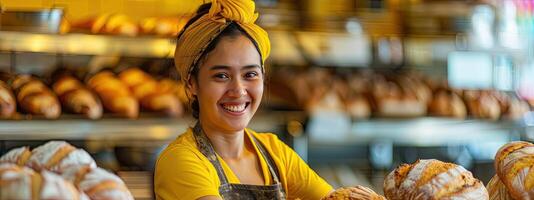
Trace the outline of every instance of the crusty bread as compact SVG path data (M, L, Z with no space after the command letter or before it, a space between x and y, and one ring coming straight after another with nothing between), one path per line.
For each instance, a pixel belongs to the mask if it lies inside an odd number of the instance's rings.
M61 174L64 170L66 168L73 165L89 165L93 167L97 167L95 162L88 153L81 149L77 149L69 144L63 141L51 141L47 143L36 148L32 150L32 154L29 159L27 165L35 170L40 171L44 169Z
M178 96L172 91L168 89L168 83L158 81L152 77L152 76L138 68L130 68L121 72L118 76L121 81L130 88L130 90L135 98L139 101L141 106L148 111L163 112L170 116L174 117L181 116L183 112L183 106Z
M360 186L356 186L354 187L345 187L337 189L329 195L328 196L323 198L322 200L386 200L384 196L377 194L372 190L366 187Z
M433 159L427 160L419 160L413 164L403 164L396 169L387 176L384 183L384 191L387 198L391 200L431 199L463 199L484 200L489 198L488 193L481 181L474 178L471 173L461 166L455 164L442 162Z
M78 192L74 186L57 175L48 171L44 170L38 173L26 167L20 167L14 164L9 163L0 164L0 199L29 199L33 200L42 199L71 199L73 200L88 199L85 195Z
M492 177L492 178L489 182L486 188L487 188L489 194L490 200L513 200L513 199L508 192L508 189L507 191L506 187L499 178L498 175L496 175Z
M76 166L72 166L66 169L62 175L64 179L74 183L77 188L85 193L92 199L98 200L101 199L115 199L128 200L133 199L131 194L122 180L114 174L100 168L94 168L90 166L84 165L78 165Z
M11 163L15 164L19 166L24 166L28 160L31 155L31 152L28 147L24 146L25 147L21 147L12 149L2 156L0 158L0 163Z
M121 81L111 72L107 71L103 71L98 73L88 80L88 87L96 92L101 99L104 106L107 110L125 117L132 118L137 118L139 114L139 103L137 99L132 95L127 85Z
M458 95L451 91L444 90L440 90L435 93L433 98L429 106L429 113L432 115L446 117L451 117L460 119L464 119L467 114L467 110L462 100Z
M530 199L534 198L534 171L530 170L534 165L534 144L522 141L517 141L515 142L511 142L500 148L495 157L495 166L496 172L499 178L506 187L510 195L515 199Z

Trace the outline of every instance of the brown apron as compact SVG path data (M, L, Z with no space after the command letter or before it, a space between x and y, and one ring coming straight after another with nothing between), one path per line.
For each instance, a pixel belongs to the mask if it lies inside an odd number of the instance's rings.
M209 140L202 130L198 122L193 129L194 136L198 147L201 153L208 158L216 170L221 184L219 188L219 193L223 199L228 200L248 199L269 200L284 200L286 199L284 190L279 180L279 176L278 171L271 156L267 152L262 144L252 135L253 141L250 141L256 144L260 153L266 160L266 162L273 179L273 185L258 185L236 184L229 183L227 178L212 146Z

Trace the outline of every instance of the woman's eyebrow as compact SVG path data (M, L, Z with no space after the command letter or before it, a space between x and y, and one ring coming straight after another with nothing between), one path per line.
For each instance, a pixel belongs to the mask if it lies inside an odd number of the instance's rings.
M249 65L242 67L241 71L242 70L247 70L255 68L261 69L261 67L260 66L256 64L251 64L253 65Z
M210 67L209 71L210 69L210 71L223 70L229 70L230 68L230 66L222 65L217 65Z
M214 65L216 66L211 66L209 70L211 71L222 70L228 70L232 67L224 65ZM259 65L255 64L250 64L252 65L247 65L242 67L241 70L247 70L255 68L261 69L261 67Z

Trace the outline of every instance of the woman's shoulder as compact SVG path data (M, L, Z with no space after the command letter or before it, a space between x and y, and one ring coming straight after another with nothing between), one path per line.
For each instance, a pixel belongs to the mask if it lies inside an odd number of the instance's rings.
M279 138L276 134L268 132L257 132L251 129L247 129L248 132L252 135L259 141L268 149L272 150L273 151L286 151L289 147L282 141Z
M196 157L197 159L203 155L198 151L196 147L196 143L194 139L192 131L189 128L188 130L179 136L164 149L160 154L158 158L158 162L162 159L168 159L169 157L176 158L183 158Z
M247 128L246 131L253 136L263 143L267 142L272 143L276 143L281 142L281 141L276 134L268 132L257 132L249 128Z

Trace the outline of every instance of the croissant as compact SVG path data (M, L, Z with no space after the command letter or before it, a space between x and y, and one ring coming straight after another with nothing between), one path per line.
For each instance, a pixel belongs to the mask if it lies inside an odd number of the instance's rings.
M78 166L73 166L66 169L62 176L65 180L69 180L71 182L82 191L89 196L93 200L119 199L124 200L134 200L131 194L124 183L120 178L113 174L101 168L94 168L90 166L84 165L76 165Z
M471 173L461 166L455 164L442 162L433 159L427 160L419 160L412 164L404 164L398 167L387 176L384 183L384 188L385 196L390 200L434 199L444 199L448 200L457 199L488 200L488 193L482 182L474 178Z
M26 165L38 171L45 170L43 169L49 170L53 172L61 174L65 168L75 165L87 165L92 167L96 167L96 163L88 153L82 149L77 149L71 145L63 141L51 141L47 143L36 148L32 150L30 157Z
M64 76L59 79L53 84L53 88L54 92L58 95L61 102L64 107L68 110L74 113L82 114L91 119L99 119L102 115L103 109L101 103L97 97L90 91L77 79L71 76Z
M7 118L11 117L15 114L16 110L16 101L11 89L5 82L1 81L0 82L0 118Z
M366 187L360 186L356 186L354 187L348 187L340 188L336 190L326 197L325 197L321 200L387 200L382 195L378 195L372 190Z
M518 141L516 142L511 142L500 148L496 154L494 164L498 177L506 187L507 190L511 197L515 199L530 199L534 198L534 171L531 170L534 165L532 161L534 158L534 144L522 141Z
M16 98L21 106L22 110L26 112L31 114L42 115L46 118L50 119L54 119L59 117L61 113L61 107L59 101L54 93L41 81L28 75L21 75L16 77L12 84L16 94Z

